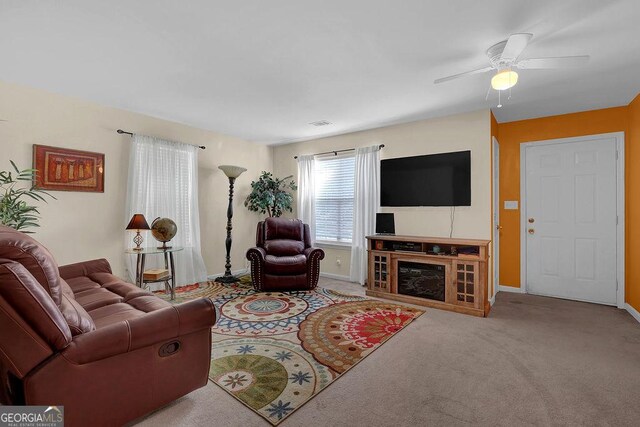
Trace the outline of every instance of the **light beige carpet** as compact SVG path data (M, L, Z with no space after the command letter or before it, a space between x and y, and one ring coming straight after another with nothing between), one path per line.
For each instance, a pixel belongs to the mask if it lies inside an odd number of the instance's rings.
M249 276L242 276L236 284L222 284L211 281L176 289L176 303L202 297L211 299L219 310L220 315L212 329L212 346L209 379L273 425L278 425L293 413L400 332L425 311L421 309L366 297L350 295L320 287L312 291L288 292L256 292ZM169 295L160 295L167 300Z
M627 312L611 307L526 295L503 293L498 295L490 317L485 319L430 309L388 344L383 346L283 422L280 426L357 426L554 425L638 425L640 418L640 326ZM140 426L269 426L266 422L215 385L211 383L140 421ZM321 286L363 295L363 289L357 285L321 279Z

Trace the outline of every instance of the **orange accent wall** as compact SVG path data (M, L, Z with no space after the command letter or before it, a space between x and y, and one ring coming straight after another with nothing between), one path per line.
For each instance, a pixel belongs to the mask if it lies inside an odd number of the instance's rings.
M640 262L637 262L640 258L640 190L640 94L628 105L628 131L625 148L626 160L626 298L626 302L640 312Z
M627 197L626 216L627 230L626 249L626 282L627 302L632 298L640 304L640 262L630 263L631 255L640 252L640 226L632 225L640 220L640 198L636 196L640 190L640 148L631 147L629 132L630 109L640 110L640 101L636 98L634 107L618 107L498 124L498 139L500 146L500 220L502 227L500 237L500 285L520 287L520 210L504 210L504 200L520 200L520 143L621 131L625 132L626 176L626 193ZM640 143L640 131L636 123L636 145ZM636 122L640 112L636 111ZM634 170L630 170L633 165L637 165Z

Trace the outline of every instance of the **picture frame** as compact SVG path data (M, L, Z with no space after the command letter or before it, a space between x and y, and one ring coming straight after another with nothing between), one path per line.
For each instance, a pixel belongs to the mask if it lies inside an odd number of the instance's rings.
M65 191L88 192L104 192L105 154L57 147L33 144L33 168L39 170L34 184L37 188L49 191Z

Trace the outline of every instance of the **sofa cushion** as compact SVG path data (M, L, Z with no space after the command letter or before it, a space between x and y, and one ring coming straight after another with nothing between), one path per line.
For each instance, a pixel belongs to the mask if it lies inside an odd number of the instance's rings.
M98 330L112 324L142 316L146 314L145 312L137 309L128 304L122 303L117 303L108 305L89 311L89 314L92 318Z
M96 329L96 327L92 319L86 311L73 297L63 292L61 303L59 308L68 325L73 336L92 331Z
M278 256L289 256L301 254L304 250L304 243L300 241L285 239L279 239L275 240L269 240L264 243L264 248L268 254Z
M157 297L153 295L148 295L144 296L138 296L134 298L128 300L125 302L134 308L143 312L150 312L162 309L162 308L171 307L170 303Z
M63 349L71 342L72 337L70 329L60 311L51 297L28 270L22 264L15 262L7 262L7 260L0 260L0 296L9 303L38 334L42 338L54 349Z
M270 274L290 275L295 274L304 274L307 269L306 257L304 255L284 256L277 257L272 255L266 255L264 267L265 269L265 273Z
M70 278L65 280L74 293L75 294L91 289L96 289L102 287L98 283L92 280L88 277L83 276L79 277Z
M90 311L103 306L123 302L123 297L120 296L103 288L99 288L95 289L91 289L84 291L75 294L76 301L87 311Z
M109 262L104 258L102 259L96 259L67 265L63 266L59 266L59 273L62 278L67 279L87 276L92 273L102 272L107 273L112 273L112 271Z
M121 279L114 275L110 273L100 272L95 273L90 273L88 276L91 280L97 283L101 286L104 287L108 285L119 283L125 283Z
M123 302L128 302L128 300L142 296L149 296L153 294L140 288L132 284L121 281L116 282L111 282L105 285L103 285L103 289L106 289L115 294L123 298Z
M0 226L0 258L8 259L22 264L51 297L56 305L60 304L62 291L60 287L58 265L48 250L32 238L25 234L5 226Z
M265 240L284 239L303 241L303 225L302 221L298 219L276 218L269 217L264 221L264 234Z

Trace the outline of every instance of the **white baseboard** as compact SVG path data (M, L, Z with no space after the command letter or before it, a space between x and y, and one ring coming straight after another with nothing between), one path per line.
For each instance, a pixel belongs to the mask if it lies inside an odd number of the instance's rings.
M498 285L498 292L505 291L503 292L520 293L524 293L522 288L520 287L515 287L502 285Z
M242 268L244 269L234 270L231 271L232 275L236 276L250 273L248 268ZM224 275L224 273L214 273L216 274L211 274L206 277L210 280L213 280L218 277Z
M331 279L345 281L350 282L350 277L348 276L329 273L320 272L320 276L325 277Z
M496 299L495 293L489 300L491 306L493 306L495 302L495 297Z
M625 308L639 323L640 321L640 312L638 311L628 303L625 304Z

